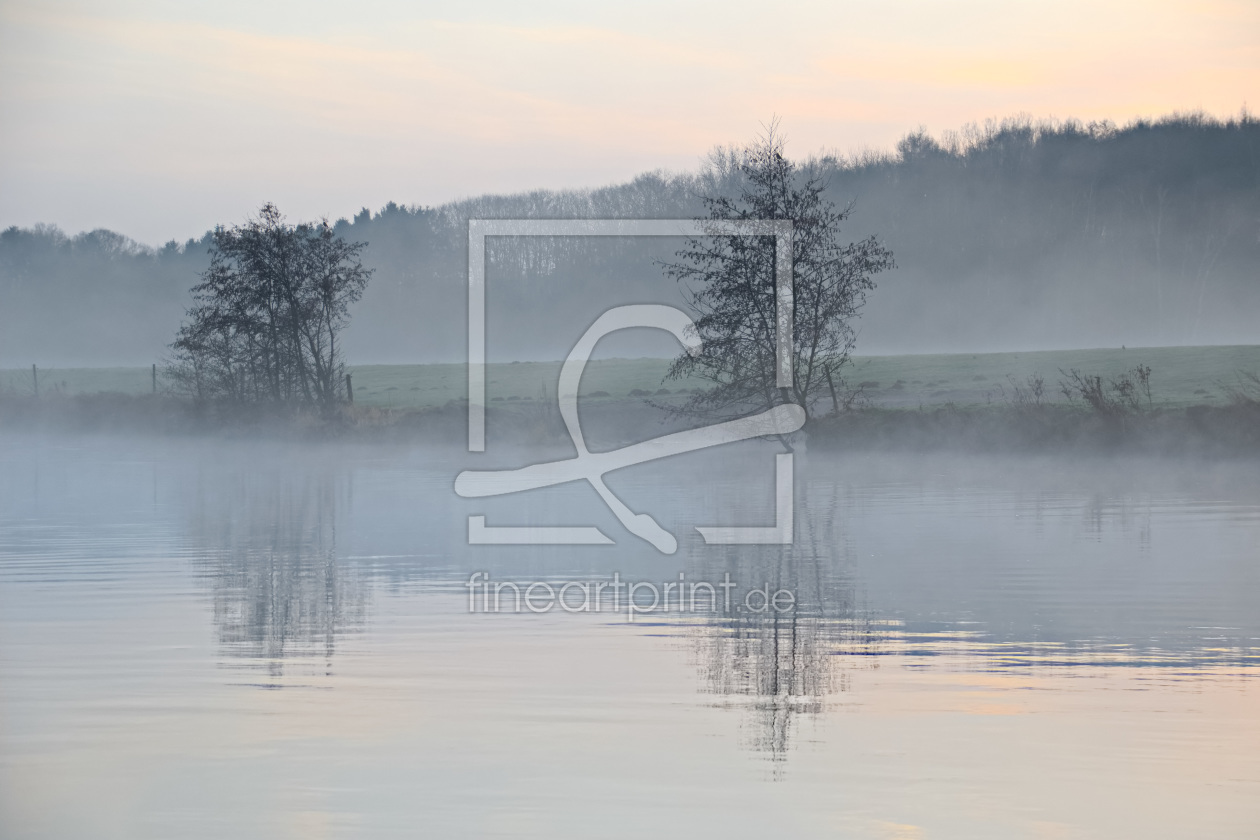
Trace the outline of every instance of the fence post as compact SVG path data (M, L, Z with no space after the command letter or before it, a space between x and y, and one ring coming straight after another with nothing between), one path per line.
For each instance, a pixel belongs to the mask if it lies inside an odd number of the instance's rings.
M37 369L35 364L32 364L32 368L33 386L34 394L37 398L39 394L38 378Z
M352 383L352 378L350 373L345 373L345 382L347 399L350 404L353 404L354 398Z
M151 370L152 380L152 393L156 394L157 390L157 385L156 364L154 363Z

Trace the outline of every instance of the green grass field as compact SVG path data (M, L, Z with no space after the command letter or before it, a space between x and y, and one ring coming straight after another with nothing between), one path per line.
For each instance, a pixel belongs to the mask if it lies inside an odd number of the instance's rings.
M846 376L851 384L870 383L865 390L875 406L912 407L944 404L971 405L1003 402L997 386L1010 387L1008 376L1020 381L1037 372L1045 378L1048 401L1063 401L1058 389L1061 368L1111 377L1142 363L1152 368L1152 395L1156 405L1175 407L1201 403L1224 404L1228 399L1222 386L1234 384L1238 370L1260 372L1260 346L1171 347L980 354L953 354L856 357ZM398 408L436 407L466 396L465 368L460 364L351 366L356 404ZM668 359L609 359L589 363L580 390L585 399L627 399L634 390L646 391L663 400L678 400L677 391L704 386L703 381L663 381ZM40 368L40 391L73 394L107 392L142 394L152 391L150 368ZM488 365L488 397L493 405L542 400L554 400L560 362L523 362ZM28 369L0 370L0 393L32 394L32 372ZM656 395L663 388L672 393Z

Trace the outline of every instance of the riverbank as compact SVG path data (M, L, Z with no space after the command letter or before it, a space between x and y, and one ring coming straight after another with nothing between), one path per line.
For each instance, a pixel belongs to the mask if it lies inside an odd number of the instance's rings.
M1103 413L1067 404L955 406L912 408L866 407L816 418L806 426L804 437L809 449L858 450L1071 453L1129 452L1219 457L1260 455L1260 402L1241 400L1225 405L1203 405ZM342 405L329 412L199 409L187 401L167 395L103 394L0 397L0 431L60 434L116 434L328 441L441 444L461 448L466 441L467 407L462 400L431 408L390 408ZM613 448L704 423L694 418L679 418L642 398L585 402L580 409L584 434L593 449ZM537 402L486 409L487 441L520 446L565 445L568 436L555 404Z
M1183 408L1196 404L1223 406L1230 401L1226 389L1236 382L1239 371L1260 371L1260 345L1085 349L1000 353L855 356L842 374L849 387L861 390L865 403L880 409L1001 404L1018 386L1037 376L1044 378L1048 403L1061 399L1057 384L1064 371L1077 370L1111 379L1139 365L1150 366L1153 407ZM349 365L356 405L393 409L437 409L467 396L467 372L464 364ZM107 392L138 396L164 392L168 386L161 365L138 367L38 368L37 382L30 366L0 370L0 395L84 395ZM680 402L707 383L699 379L664 380L671 360L660 358L591 360L584 374L579 392L584 404L616 403L647 394L658 400ZM561 363L557 361L492 362L486 366L487 401L490 406L553 401Z
M1222 406L1202 405L1106 415L1078 407L1056 405L1016 408L1010 406L961 408L951 406L920 410L870 409L822 418L810 425L809 445L825 449L921 451L951 450L972 452L1085 454L1119 452L1216 457L1260 455L1260 403L1237 403Z

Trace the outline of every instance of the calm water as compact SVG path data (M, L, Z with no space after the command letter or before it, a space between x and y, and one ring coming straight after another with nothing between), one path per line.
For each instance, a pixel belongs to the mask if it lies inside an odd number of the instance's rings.
M1260 837L1260 473L1256 464L818 455L797 458L796 543L790 547L705 547L693 526L771 523L773 449L750 446L631 468L609 479L613 490L680 536L680 552L667 558L623 532L588 487L573 485L507 498L462 501L450 489L469 455L404 448L320 449L223 443L0 439L0 836L5 838L638 837L1068 838ZM678 581L735 581L733 609L674 609L629 619L604 599L599 612L485 612L464 584L478 570L498 582ZM545 548L466 545L467 515L484 514L490 524L598 525L617 546ZM796 608L779 613L737 609L750 588L792 591Z

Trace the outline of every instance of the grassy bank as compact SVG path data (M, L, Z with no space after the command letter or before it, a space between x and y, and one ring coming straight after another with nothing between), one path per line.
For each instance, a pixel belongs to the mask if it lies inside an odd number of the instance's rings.
M1089 350L999 354L966 354L857 358L848 378L867 396L860 409L816 418L808 429L810 444L824 447L1033 451L1097 451L1114 449L1195 454L1260 453L1260 405L1233 401L1228 389L1238 383L1238 371L1260 371L1260 346ZM466 425L464 365L434 365L353 367L356 402L327 414L237 410L217 414L195 411L188 403L161 390L153 394L150 369L139 368L52 369L40 372L40 395L35 397L29 370L0 372L0 429L185 434L271 434L346 439L463 443ZM669 362L658 359L611 359L591 363L582 384L584 426L594 446L609 447L657 436L682 424L647 403L678 403L703 382L661 382ZM488 372L488 427L492 440L532 444L564 441L554 396L560 363L490 364ZM1141 364L1151 367L1151 401L1125 410L1097 411L1067 401L1058 388L1061 370L1076 369L1108 379ZM1012 399L1013 383L1023 384L1035 373L1046 379L1042 404L1022 404Z
M1107 415L1080 408L1060 405L1018 408L1009 406L963 407L949 406L920 409L869 409L820 418L810 426L809 446L830 449L952 450L978 452L1072 453L1085 455L1118 452L1219 457L1260 456L1260 403L1243 403L1220 406L1198 405Z
M1075 369L1111 378L1141 363L1152 368L1152 395L1156 407L1173 408L1198 404L1223 405L1229 401L1222 386L1233 384L1238 370L1260 371L1260 346L1236 346L1129 348L977 354L951 354L855 357L846 377L852 386L867 383L863 390L873 407L894 408L983 405L1003 402L1001 387L1010 390L1009 376L1020 382L1038 372L1045 378L1049 402L1064 400L1057 388L1060 370ZM464 364L432 364L428 365L371 365L351 367L357 405L401 409L437 408L467 396ZM663 381L669 362L664 359L612 359L590 362L580 389L583 399L615 401L667 389L670 398L705 384L700 380ZM99 367L39 369L40 392L73 395L107 393L138 395L152 393L150 368ZM488 365L487 396L492 403L538 401L545 394L553 402L561 362L520 362ZM29 395L34 391L29 368L0 370L0 394Z
M1089 454L1119 452L1220 457L1260 457L1260 402L1149 409L1107 416L1079 406L1056 404L1028 407L1006 405L943 406L916 408L868 408L815 418L806 429L810 449L1059 453ZM167 395L102 394L0 397L0 432L143 434L438 444L464 448L468 418L464 402L452 402L440 407L394 408L358 405L338 407L333 413L240 411L219 414L197 411L187 402ZM595 400L582 408L584 434L592 449L613 449L695 424L669 415L640 399ZM494 446L557 446L567 451L570 444L554 404L536 401L497 404L487 409L487 433Z

